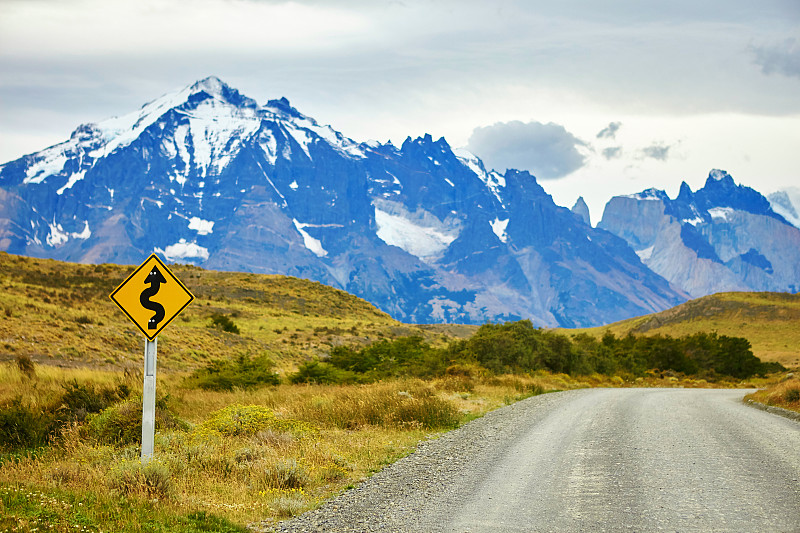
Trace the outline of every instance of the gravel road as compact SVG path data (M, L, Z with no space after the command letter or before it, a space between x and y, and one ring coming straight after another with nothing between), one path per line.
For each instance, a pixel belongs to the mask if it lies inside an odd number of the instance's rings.
M688 389L590 389L537 396L493 412L435 440L421 444L417 451L314 511L275 526L277 532L379 532L665 531L800 532L800 423L745 406L740 401L748 391Z

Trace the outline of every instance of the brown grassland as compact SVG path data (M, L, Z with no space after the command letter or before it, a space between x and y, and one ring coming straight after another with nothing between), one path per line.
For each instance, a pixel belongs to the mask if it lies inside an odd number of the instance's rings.
M101 396L131 390L130 398L97 413L70 411L68 405L54 407L65 414L57 436L49 446L0 454L0 531L90 531L94 532L245 531L248 524L268 524L310 509L414 450L416 445L494 409L546 391L599 386L764 386L777 380L721 381L715 384L682 376L654 374L632 380L595 374L577 377L540 371L524 375L493 375L467 369L430 380L403 379L356 385L279 385L217 391L187 386L187 375L217 359L269 356L282 378L337 345L364 346L379 340L418 335L433 345L444 345L475 330L466 326L422 326L402 324L352 295L309 281L289 277L208 271L178 264L170 268L197 298L158 338L158 422L154 460L142 467L137 443L124 436L140 424L143 337L107 297L134 268L114 265L79 265L0 254L0 406L39 412L74 394ZM796 311L800 314L800 301L793 297L780 304L769 295L719 296L729 309L705 319L700 311L686 322L710 320L722 334L735 325L754 336L753 345L790 363L800 347ZM773 324L784 339L769 345L766 333L742 327L747 320ZM797 378L777 383L778 396L794 407ZM610 326L617 334L643 327L643 318ZM212 325L214 316L225 317L237 326L239 334ZM679 322L658 318L671 326L678 335ZM746 306L756 306L755 315L747 315Z

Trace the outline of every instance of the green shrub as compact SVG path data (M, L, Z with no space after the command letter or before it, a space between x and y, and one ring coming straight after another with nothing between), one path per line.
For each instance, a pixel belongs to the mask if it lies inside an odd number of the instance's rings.
M88 418L88 434L98 442L106 444L120 445L141 444L143 407L142 398L138 397L109 407L98 414ZM155 430L174 429L188 429L189 425L178 418L168 409L166 399L157 399L155 415Z
M21 397L17 397L0 409L0 448L11 450L40 447L48 444L49 436L52 430L54 422L53 416L45 411L31 407L25 403Z
M359 382L359 377L352 371L340 369L329 363L317 360L313 360L300 364L297 372L289 376L289 381L294 384L305 383L328 384L350 384Z
M239 335L240 331L238 327L228 316L218 313L214 313L211 317L211 325L208 327L220 329L223 331Z
M184 383L186 386L210 390L230 391L236 388L250 388L263 385L276 385L280 383L280 378L274 370L275 364L266 354L251 359L247 355L241 354L234 361L224 360L214 360L204 367L195 371Z
M122 383L116 386L104 387L96 387L93 383L81 384L76 381L70 381L61 385L65 392L57 402L56 413L59 420L63 422L84 421L87 415L93 413L98 413L113 404L127 398L130 393L130 389L126 384Z
M434 349L420 336L410 336L395 339L391 341L383 340L372 344L359 350L344 346L333 347L327 362L338 369L358 374L361 382L369 382L386 378L403 376L424 377L435 377L443 374L448 364L444 351Z

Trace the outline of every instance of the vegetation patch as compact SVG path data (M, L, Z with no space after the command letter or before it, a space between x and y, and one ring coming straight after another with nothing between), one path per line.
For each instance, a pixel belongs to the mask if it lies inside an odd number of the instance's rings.
M215 359L203 367L194 371L190 377L185 381L185 386L200 388L206 390L228 391L238 388L246 389L264 385L276 385L280 383L280 377L275 371L275 363L265 354L251 358L245 354L241 354L234 360Z
M535 328L528 319L504 324L487 324L480 327L470 339L452 341L445 346L434 348L418 336L381 341L360 349L344 346L334 347L327 358L304 363L289 378L292 383L365 383L402 376L412 376L429 379L448 375L455 376L464 372L480 374L523 374L541 370L578 376L600 373L607 376L624 375L641 378L649 372L671 372L711 379L725 376L741 379L786 369L778 363L764 363L754 356L747 339L709 333L698 333L678 338L660 335L618 337L608 330L599 340L583 332L571 337L561 333Z
M89 418L87 428L88 434L100 444L122 445L141 444L142 430L142 416L143 404L141 395L104 409L101 413ZM155 419L155 427L157 431L173 429L187 429L188 425L172 413L168 406L168 398L159 396L156 400Z
M226 332L232 333L237 335L240 334L240 329L233 321L230 317L219 313L212 314L210 319L211 321L210 327L216 328Z
M781 381L749 395L744 398L747 400L752 400L766 405L778 407L798 412L800 412L800 380L792 373Z
M213 433L226 437L237 436L253 437L260 432L269 431L288 433L298 437L313 435L317 429L306 423L297 420L277 418L271 409L263 406L253 405L243 405L235 404L210 414L207 420L197 426L193 432L195 437L201 437Z

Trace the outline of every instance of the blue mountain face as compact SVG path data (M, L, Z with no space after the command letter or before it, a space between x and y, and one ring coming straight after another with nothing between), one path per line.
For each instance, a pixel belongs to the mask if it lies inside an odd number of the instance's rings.
M259 105L213 76L149 103L132 114L78 127L67 141L0 166L0 251L86 263L110 262L136 264L154 251L168 260L217 269L291 275L316 280L363 297L400 320L419 323L444 322L480 323L529 317L540 326L591 326L663 309L684 301L685 295L647 268L624 240L604 230L589 227L582 218L555 204L531 174L511 170L503 174L488 170L472 153L454 151L444 139L409 138L401 145L356 142L302 114L283 98ZM750 253L742 263L760 263L759 257Z
M712 170L704 186L694 193L684 182L676 199L672 200L662 191L649 190L637 195L613 198L607 205L600 226L627 240L648 266L683 290L696 297L721 291L740 290L795 292L800 283L800 231L772 209L770 202L754 189L737 184L726 171Z

